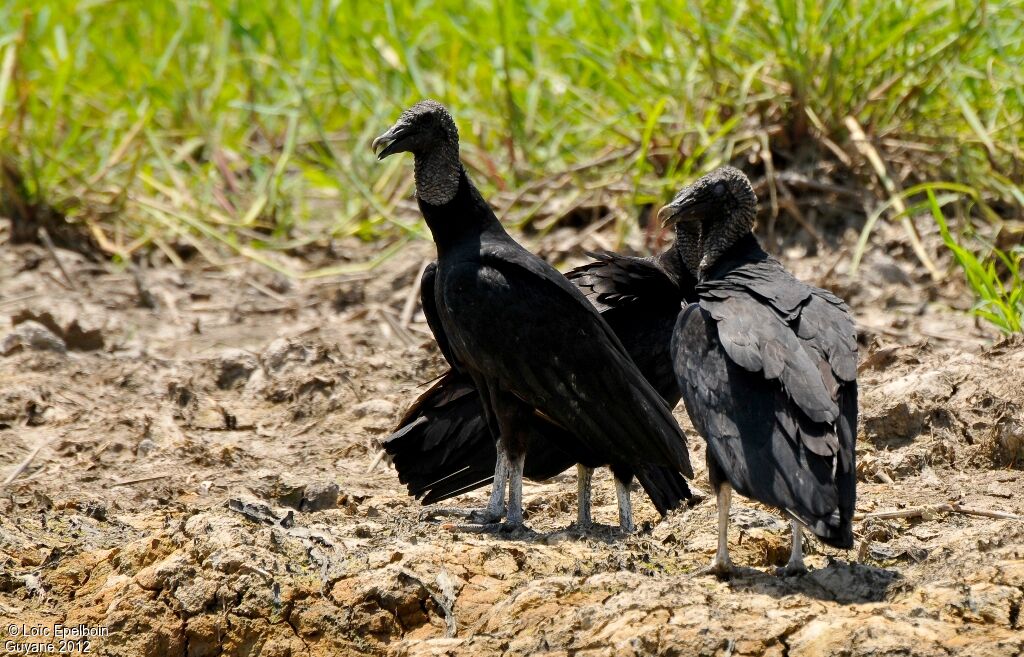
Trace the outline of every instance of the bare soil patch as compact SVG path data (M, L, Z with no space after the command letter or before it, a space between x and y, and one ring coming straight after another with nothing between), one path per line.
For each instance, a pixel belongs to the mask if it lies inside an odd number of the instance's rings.
M418 242L369 275L295 282L243 261L215 271L199 263L126 271L58 249L68 280L41 246L8 244L0 253L0 477L13 479L0 492L0 626L87 623L110 633L91 642L99 655L736 655L1020 655L1024 650L1024 522L960 512L1024 513L1024 341L1000 340L954 309L970 305L955 281L935 286L881 248L852 283L837 264L849 259L836 253L786 260L800 276L848 296L862 330L860 462L858 549L842 553L810 541L810 575L784 580L769 573L788 556L788 527L781 518L746 500L737 500L731 538L734 560L749 568L728 583L695 574L714 554L714 504L711 498L663 520L637 492L638 533L619 536L610 474L598 475L594 517L610 526L583 536L568 529L576 509L572 473L526 489L527 521L535 534L518 539L457 534L425 521L376 447L423 384L441 372L442 360L413 304L414 282L433 245ZM558 255L557 231L533 248ZM693 462L703 467L703 446L691 430ZM483 503L481 491L458 501L461 506ZM694 485L707 491L706 473L700 471Z

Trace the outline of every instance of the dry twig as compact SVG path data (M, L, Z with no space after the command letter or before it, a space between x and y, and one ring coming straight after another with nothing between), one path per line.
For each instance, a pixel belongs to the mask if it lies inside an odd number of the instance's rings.
M374 471L382 460L387 456L387 452L383 449L379 449L378 452L368 467L367 466L366 473L368 474Z
M247 280L246 284L253 289L272 299L277 301L282 304L288 304L289 300L285 296L278 293L266 286L253 280Z
M115 482L110 485L109 488L136 484L159 480L171 476L167 474L161 474L159 475L155 475L132 479Z
M33 450L7 477L2 484L5 486L10 484L26 470L42 448L49 444L49 439L43 441L38 445Z
M39 232L45 247L49 254L56 264L70 290L77 290L78 287L75 281L64 266L56 252L55 246L46 228L41 226Z
M41 296L41 293L30 293L23 295L14 297L7 299L0 300L0 307L4 307L10 305L14 305L22 301L30 300L39 296Z

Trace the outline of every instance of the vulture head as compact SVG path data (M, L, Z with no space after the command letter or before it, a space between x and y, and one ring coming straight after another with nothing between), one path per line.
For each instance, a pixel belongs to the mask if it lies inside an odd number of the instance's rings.
M416 194L420 200L433 205L442 205L452 201L458 192L462 170L459 155L458 130L452 117L444 106L434 100L423 100L406 109L390 129L372 141L371 147L380 161L393 153L410 152L414 155Z
M664 224L699 221L707 225L724 222L743 222L748 230L752 229L756 213L757 200L749 179L739 170L730 166L723 166L704 176L678 193L671 202L659 211L659 217Z
M757 199L749 179L739 169L729 166L719 168L704 176L679 192L672 201L658 212L663 225L675 224L677 229L677 244L684 262L694 275L701 276L733 244L752 230L756 219Z
M403 152L411 152L415 155L427 155L436 148L454 145L457 150L458 140L458 131L451 115L444 106L433 100L423 100L406 109L390 129L373 140L371 147L380 161L391 154Z

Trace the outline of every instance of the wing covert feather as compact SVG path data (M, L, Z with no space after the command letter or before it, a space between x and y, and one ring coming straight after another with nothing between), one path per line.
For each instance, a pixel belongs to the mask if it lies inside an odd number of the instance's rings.
M614 461L672 465L688 476L691 471L683 435L666 404L639 372L616 335L586 299L567 279L547 264L504 244L484 250L481 266L469 266L446 275L442 319L458 317L459 334L449 336L455 358L495 378L499 386L510 391L564 427L579 427L588 444ZM542 315L545 321L523 322L521 317ZM529 352L529 358L515 355ZM464 299L473 299L472 308Z

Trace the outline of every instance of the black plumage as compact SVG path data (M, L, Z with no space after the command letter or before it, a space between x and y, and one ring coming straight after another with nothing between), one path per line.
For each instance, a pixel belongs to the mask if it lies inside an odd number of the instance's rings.
M662 215L677 223L678 241L688 267L698 275L697 300L680 314L673 339L674 365L686 407L698 432L706 439L710 477L720 502L720 547L714 567L723 571L729 567L725 534L729 488L782 510L830 545L847 549L853 544L852 523L855 499L855 444L857 413L857 349L855 328L845 304L833 294L797 280L776 260L765 253L751 232L757 202L746 176L732 168L722 168L701 179L662 210ZM787 568L802 571L799 528L794 524L794 553Z
M581 289L621 339L641 372L672 408L680 399L679 388L671 366L671 337L681 304L694 300L696 279L687 271L674 245L660 255L650 258L639 258L607 253L591 253L595 261L571 270L565 276Z
M595 461L672 467L685 474L691 474L684 438L667 405L643 377L614 333L580 291L548 264L519 245L507 233L466 175L458 157L457 129L446 109L432 101L424 101L405 111L393 127L373 142L382 157L405 150L414 153L418 203L438 249L437 265L422 277L422 307L441 349L455 370L471 378L482 402L485 421L497 439L498 453L492 495L484 520L492 523L502 515L506 478L508 483L507 527L522 525L522 478L533 415L540 413L565 430L560 447L571 453L588 453Z
M489 485L493 482L497 453L493 435L486 422L480 396L470 376L449 369L409 407L395 432L381 442L391 459L401 482L407 486L409 493L426 504L432 504ZM529 421L531 427L523 476L534 481L542 481L562 472L577 462L571 456L559 448L561 428L540 415L534 414Z
M413 403L399 423L396 432L382 442L409 493L429 505L492 483L497 452L471 377L449 370ZM591 253L593 261L567 272L565 276L579 288L611 326L646 379L672 407L679 401L680 392L672 366L670 341L681 303L693 298L695 279L686 271L675 248L671 248L655 258L639 258L606 253ZM530 419L529 443L524 471L525 478L541 482L578 463L589 465L586 454L574 455L558 447L568 442L558 436L565 430L537 412ZM675 469L651 467L640 470L638 479L662 515L693 498L686 482ZM629 466L615 465L615 476L627 484L635 475Z

